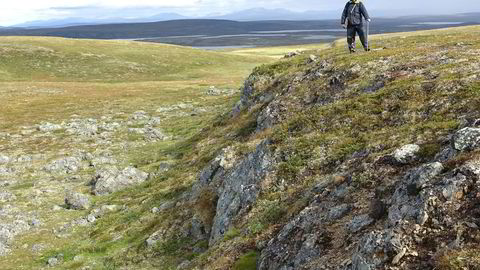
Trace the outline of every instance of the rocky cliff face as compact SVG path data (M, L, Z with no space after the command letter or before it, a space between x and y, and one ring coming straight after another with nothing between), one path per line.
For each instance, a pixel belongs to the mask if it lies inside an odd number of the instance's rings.
M388 269L478 269L480 234L480 180L480 97L480 47L459 42L440 45L434 36L405 38L396 44L381 40L391 48L354 57L339 54L336 49L315 56L299 55L272 65L258 68L246 81L242 96L230 115L233 120L248 117L253 120L247 140L224 149L198 176L191 197L195 204L206 190L211 190L211 219L194 218L192 228L203 228L196 239L208 239L210 249L205 257L182 265L198 269L225 269L238 266L247 259L242 253L255 252L254 264L257 269L346 269L359 270ZM241 145L259 138L261 142L250 153L242 154L237 150ZM453 41L467 38L460 33L454 36ZM403 48L414 43L415 47L406 52ZM434 39L436 45L427 47Z

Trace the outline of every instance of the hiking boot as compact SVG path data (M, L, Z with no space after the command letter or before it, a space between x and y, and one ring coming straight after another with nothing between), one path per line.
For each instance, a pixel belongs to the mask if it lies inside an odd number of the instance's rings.
M350 53L355 53L356 51L356 50L352 48L348 49L350 50Z
M366 52L370 51L370 48L365 48L365 51L368 51Z

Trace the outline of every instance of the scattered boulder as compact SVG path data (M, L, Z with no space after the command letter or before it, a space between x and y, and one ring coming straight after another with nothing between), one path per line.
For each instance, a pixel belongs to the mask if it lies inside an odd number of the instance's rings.
M72 192L68 192L65 198L65 204L66 204L68 208L78 210L88 210L91 206L90 198L86 195L80 193Z
M103 165L114 165L118 163L118 162L115 158L111 157L102 156L100 157L96 157L92 159L91 158L90 164L91 166L96 167Z
M29 224L24 220L20 220L20 219L10 223L0 223L0 256L4 256L5 255L10 251L9 246L13 240L14 237L31 229L30 228Z
M61 125L49 123L50 122L44 122L37 126L37 130L41 131L42 132L50 132L57 131L63 129L63 127Z
M14 169L1 166L0 167L0 176L8 176L14 173Z
M142 183L147 180L148 174L137 169L133 167L128 167L121 171L114 167L109 168L101 169L96 172L93 182L93 193L96 195L102 195L111 193L125 188L131 186L136 185Z
M157 231L150 236L146 241L147 247L153 247L160 241L164 238L166 231L162 229L158 231Z
M418 159L417 155L420 150L420 146L419 146L415 144L410 144L402 147L394 151L393 156L396 161L401 164L409 164L413 162Z
M17 158L17 162L21 163L25 163L32 162L33 160L33 156L29 155L22 155Z
M308 63L312 63L317 62L318 58L318 57L312 54L310 56L309 54Z
M11 159L10 158L10 157L3 155L0 154L0 164L5 164L9 163Z
M455 134L453 140L454 148L459 151L470 151L480 146L480 128L472 128L468 127L460 130Z
M137 111L135 112L134 112L130 118L130 119L135 120L148 120L150 118L146 112L144 111Z
M89 223L92 223L96 221L96 219L95 215L90 214L90 215L87 216L86 219Z
M66 132L70 134L74 134L88 137L96 135L99 133L99 129L98 122L96 119L75 119L66 125Z
M284 56L285 60L287 58L291 58L296 56L301 54L299 53L301 52L295 51L294 52L290 52L285 55Z
M132 134L137 134L144 135L144 138L148 141L159 141L168 140L169 138L168 136L163 133L160 129L149 127L145 127L147 128L130 128L129 127L128 132Z
M16 196L13 194L9 192L4 191L0 191L0 202L2 202L3 203L12 201L16 199Z
M220 89L214 86L211 86L207 89L206 94L210 96L214 96L225 95L233 93L233 91L228 89Z
M166 211L175 207L176 203L177 202L171 201L169 201L164 203L159 207L155 207L152 209L152 213L159 213L165 211Z
M53 161L53 162L43 168L48 172L53 173L55 172L58 173L62 173L69 174L77 172L80 169L81 163L79 159L75 157L66 157L68 158L64 158Z
M96 219L101 218L107 214L113 212L117 211L120 207L117 205L104 205L99 208L93 209L90 213L90 215L93 215Z
M207 89L206 93L207 95L212 96L222 95L223 93L223 91L222 90L215 87L215 86L211 86Z
M54 267L58 265L59 263L58 259L54 257L52 257L47 260L47 265L51 267Z

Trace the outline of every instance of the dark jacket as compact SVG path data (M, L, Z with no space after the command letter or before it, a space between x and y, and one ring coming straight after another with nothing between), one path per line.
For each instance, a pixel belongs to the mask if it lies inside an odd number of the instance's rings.
M348 25L362 25L363 23L363 16L366 20L370 19L369 15L365 7L362 2L356 3L351 2L353 1L349 1L346 5L343 12L341 20L341 23L344 24L347 22Z

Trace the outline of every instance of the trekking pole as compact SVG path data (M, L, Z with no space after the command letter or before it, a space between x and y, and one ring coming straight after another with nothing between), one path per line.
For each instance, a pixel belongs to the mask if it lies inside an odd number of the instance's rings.
M367 51L371 50L370 49L369 34L369 21L367 21L367 38L366 36L367 42Z

